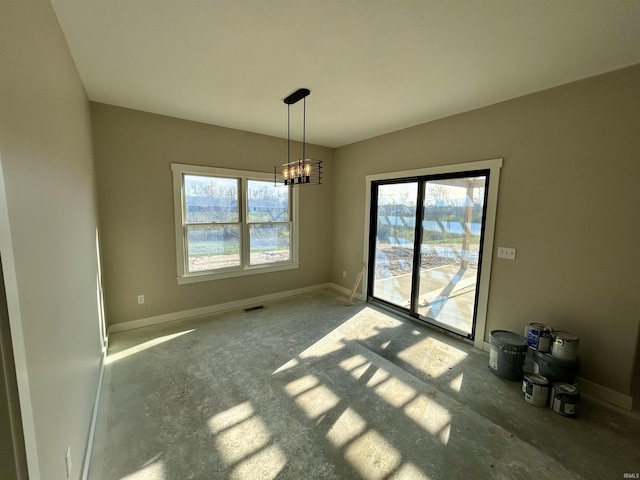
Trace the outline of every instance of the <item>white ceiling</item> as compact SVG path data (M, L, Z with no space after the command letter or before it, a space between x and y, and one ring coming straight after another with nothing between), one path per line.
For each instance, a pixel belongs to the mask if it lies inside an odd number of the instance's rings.
M281 100L300 87L310 88L311 94L307 99L307 142L336 147L630 65L640 63L640 0L162 0L51 0L90 100L248 131L286 138L287 107ZM292 106L292 137L302 130L302 102Z

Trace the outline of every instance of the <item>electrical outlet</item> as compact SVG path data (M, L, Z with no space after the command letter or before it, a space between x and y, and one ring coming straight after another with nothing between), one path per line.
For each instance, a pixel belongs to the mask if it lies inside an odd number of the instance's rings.
M502 258L511 260L515 260L516 256L516 248L502 247L498 247L498 251L497 254L498 258Z
M342 273L343 278L346 278L347 273L346 272L344 269Z
M70 446L68 446L65 457L67 479L71 478L72 469L72 465L71 454Z
M144 295L138 295L138 304L140 305L145 303L145 299Z

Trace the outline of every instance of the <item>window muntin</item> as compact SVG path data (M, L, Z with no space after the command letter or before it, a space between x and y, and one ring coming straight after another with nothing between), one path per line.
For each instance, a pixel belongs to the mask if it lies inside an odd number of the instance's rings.
M272 174L177 164L172 164L174 183L174 197L176 228L176 244L178 284L297 268L297 213L296 204L298 193L293 189L274 186Z

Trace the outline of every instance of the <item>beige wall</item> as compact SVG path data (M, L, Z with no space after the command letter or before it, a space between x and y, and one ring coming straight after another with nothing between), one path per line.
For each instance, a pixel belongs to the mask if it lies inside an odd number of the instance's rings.
M47 0L34 0L23 2L0 0L0 161L5 182L0 187L0 210L3 218L0 227L0 245L20 396L31 479L66 479L65 452L70 445L74 467L71 478L79 479L96 392L102 353L98 318L96 233L97 215L88 101L51 5Z
M333 164L331 149L307 145L310 158L322 159L325 185L302 187L300 193L300 269L183 285L177 283L171 162L270 172L274 166L284 163L287 153L286 140L100 104L91 105L103 244L106 309L108 323L112 324L189 310L329 282L331 264ZM137 295L145 294L145 305L137 305ZM294 145L291 152L299 152L299 145Z
M282 160L287 148L284 140L99 104L91 104L103 235L104 265L108 319L113 324L228 302L330 281L350 289L362 264L363 246L365 176L369 174L503 157L495 244L518 248L517 261L493 260L486 339L492 329L507 329L521 333L525 324L538 320L577 333L581 339L581 377L630 396L640 320L640 301L636 295L639 279L640 250L635 247L640 224L632 219L640 198L635 183L640 176L637 103L640 70L637 66L336 149L310 147L312 157L325 159L326 183L321 187L302 189L301 266L300 270L177 286L176 277L172 192L170 163L175 162L243 169L267 170ZM146 305L137 305L138 294L145 294Z
M486 338L493 329L506 329L520 333L528 322L539 321L580 335L581 377L630 396L640 320L640 255L639 240L640 170L640 66L633 67L336 149L334 184L334 228L332 281L348 288L353 280L343 281L341 273L344 268L354 276L362 262L364 221L365 175L384 172L504 157L499 191L495 245L517 247L516 262L494 258L488 305Z

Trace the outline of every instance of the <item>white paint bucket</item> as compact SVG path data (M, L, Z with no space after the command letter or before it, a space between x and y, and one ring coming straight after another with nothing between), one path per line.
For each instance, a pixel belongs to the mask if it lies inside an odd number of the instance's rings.
M542 407L547 406L549 398L549 381L543 376L531 373L524 374L522 389L522 395L525 400L533 405Z
M554 412L567 417L576 417L577 413L577 407L580 400L580 394L578 389L572 385L564 383L554 383L552 386L550 403L550 407Z
M509 380L522 380L523 366L527 349L526 339L522 336L512 332L501 330L493 330L490 335L489 367L492 372L502 378Z
M574 334L564 331L555 331L551 334L552 336L551 353L553 357L563 360L576 360L578 356L578 352L579 338Z
M539 323L532 323L527 326L525 338L527 338L527 342L528 346L535 350L542 352L549 352L551 347L551 336L552 330L549 326Z

